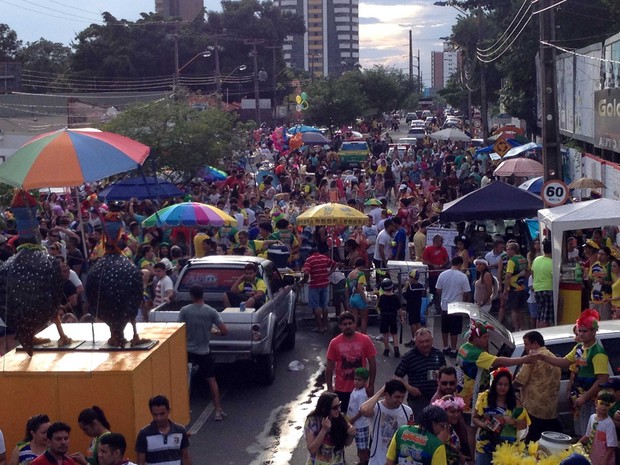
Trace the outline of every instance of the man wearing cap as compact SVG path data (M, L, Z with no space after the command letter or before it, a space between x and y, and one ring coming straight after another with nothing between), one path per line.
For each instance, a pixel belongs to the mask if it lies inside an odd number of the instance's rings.
M552 357L543 353L535 354L537 358L551 365L565 369L574 364L577 371L571 391L571 397L574 409L578 412L575 418L575 433L581 436L585 434L589 419L594 412L596 398L600 389L600 385L609 382L609 373L608 369L609 359L602 344L596 338L600 316L596 310L586 309L576 321L577 331L580 340L565 357Z
M524 365L517 374L514 380L515 387L520 386L521 393L520 398L530 417L531 421L528 432L527 441L538 441L543 431L562 431L561 425L557 418L558 404L552 400L557 399L560 388L561 372L560 367L551 367L542 361L538 360L533 363ZM524 354L537 353L543 353L551 357L556 356L546 348L544 339L541 333L537 331L529 331L523 336Z
M224 307L237 307L240 303L245 301L247 308L258 308L265 303L267 287L265 281L258 277L258 269L256 263L247 263L244 268L243 274L233 283L229 291L226 291L223 297Z

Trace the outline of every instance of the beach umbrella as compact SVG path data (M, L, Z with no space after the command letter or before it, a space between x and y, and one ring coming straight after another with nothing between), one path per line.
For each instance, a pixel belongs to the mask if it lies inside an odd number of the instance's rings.
M208 182L212 182L225 180L229 176L225 172L219 169L209 165L206 165L199 171L198 176Z
M303 144L307 145L317 144L319 145L328 144L332 142L320 133L316 132L305 132L301 134L301 138L303 142Z
M472 137L470 137L462 131L458 129L454 128L444 129L430 134L430 138L437 140L442 140L447 141L445 140L458 141L470 141Z
M298 225L305 226L344 226L365 225L368 221L367 215L353 208L343 204L335 203L327 203L312 207L299 215L296 220Z
M223 226L225 222L229 222L233 226L237 225L237 221L221 209L209 205L196 202L185 202L177 204L171 205L160 210L156 213L145 219L141 224L145 227L149 227L156 226L160 227L167 226L212 226L219 227Z
M533 142L530 142L525 144L514 147L504 154L503 158L506 159L512 158L524 154L529 151L539 150L543 148L541 144L537 144Z
M569 189L597 189L606 188L606 185L600 180L588 177L583 177L572 182L568 185Z
M287 132L292 135L299 133L313 132L318 133L320 132L320 129L316 127L312 126L302 125L296 125L288 130Z
M503 161L494 172L495 176L503 177L514 176L522 177L541 176L544 172L543 165L537 161L527 158L511 158L511 159Z
M135 198L140 200L173 197L180 197L185 195L185 192L176 187L174 184L155 177L135 177L122 180L114 183L102 190L98 195L107 201L124 200Z
M539 176L528 180L517 186L521 189L540 195L544 181L543 176Z
M20 148L4 162L0 166L0 181L10 185L27 189L50 187L71 187L100 180L109 176L138 168L145 160L149 153L149 147L139 142L118 134L91 129L64 129L36 136Z

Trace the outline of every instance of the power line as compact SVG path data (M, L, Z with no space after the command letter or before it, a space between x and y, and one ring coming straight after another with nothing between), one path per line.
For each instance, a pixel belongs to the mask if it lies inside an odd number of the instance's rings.
M45 6L37 3L30 0L22 0L22 2L41 8L52 11L56 13L64 14L78 18L83 19L90 21L93 21L92 18L87 18L83 16L65 12L54 8ZM96 19L100 21L100 18ZM94 15L97 16L99 15Z
M531 8L531 4L528 0L524 0L524 1L519 9L517 13L507 28L505 29L503 34L497 39L495 44L490 47L486 49L477 48L479 52L487 52L491 50L493 48L505 37L508 32L512 27L514 23L517 18L521 13L521 12L526 5L528 10Z
M15 4L6 0L0 0L0 2L28 11L44 15L47 17L51 17L71 21L78 22L83 24L84 20L75 19L69 16L61 16L48 13L37 10L20 5ZM91 21L96 22L102 23L101 21Z
M620 61L608 59L600 57L596 57L579 53L554 44L550 43L546 41L540 41L540 43L546 46L552 47L563 52L568 53L573 55L598 61L607 63L620 64Z
M556 3L544 8L540 10L535 11L531 14L535 15L543 12L556 7L563 3L564 3L568 0L560 0L560 1Z
M498 45L498 42L493 46L488 49L489 50L494 48L496 49L489 53L481 53L481 51L478 47L476 55L480 60L486 63L494 61L503 55L512 45L521 34L533 16L529 13L530 5L524 15L520 18L515 27L501 44ZM481 57L490 59L491 55L499 55L489 61L484 61ZM505 47L502 52L499 49L503 47ZM522 28L517 31L520 26ZM522 26L521 24L525 20Z

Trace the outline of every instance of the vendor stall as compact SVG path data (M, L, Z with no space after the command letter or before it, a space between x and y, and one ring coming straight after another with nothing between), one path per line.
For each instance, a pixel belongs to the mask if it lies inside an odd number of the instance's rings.
M575 278L575 272L570 272L571 265L566 262L564 239L564 232L572 230L598 228L609 225L620 225L620 201L603 198L546 209L538 210L538 216L544 236L549 237L552 242L554 306L557 324L563 324L573 323L582 309L576 303L575 298L580 299L575 291L580 287L575 285L579 280ZM571 300L563 303L563 310L558 320L559 300L561 292ZM562 292L562 284L566 288ZM543 231L548 228L549 232Z

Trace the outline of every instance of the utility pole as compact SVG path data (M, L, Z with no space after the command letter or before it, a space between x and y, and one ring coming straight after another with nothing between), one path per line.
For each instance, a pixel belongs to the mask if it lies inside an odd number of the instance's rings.
M420 49L418 49L417 59L418 73L418 91L421 97L423 89L421 78L420 56Z
M481 123L482 139L486 139L489 135L488 126L488 109L487 104L486 81L486 69L485 64L480 58L478 61L480 68L480 86L481 104L480 108L481 116ZM482 46L483 32L483 24L482 26L483 11L480 5L477 12L478 18L478 47ZM470 129L471 127L471 118L470 120Z
M413 83L413 59L412 38L412 31L410 28L409 33L409 79L411 86Z
M176 92L179 84L179 37L178 32L175 32L173 36L174 42L174 54L175 70L173 86L173 91Z
M554 8L550 8L553 0L540 0L539 6L540 36L541 41L539 54L541 62L541 73L540 78L541 82L542 116L541 122L543 143L542 154L544 170L544 182L555 179L563 180L562 166L560 153L559 132L557 114L558 115L555 85L555 49L541 42L551 42L555 39L554 26Z
M253 59L253 67L254 89L255 104L256 114L256 122L260 127L261 121L260 101L259 90L258 58L257 45L263 43L263 40L255 39L250 40L245 40L244 43L252 46L252 50L251 54Z

